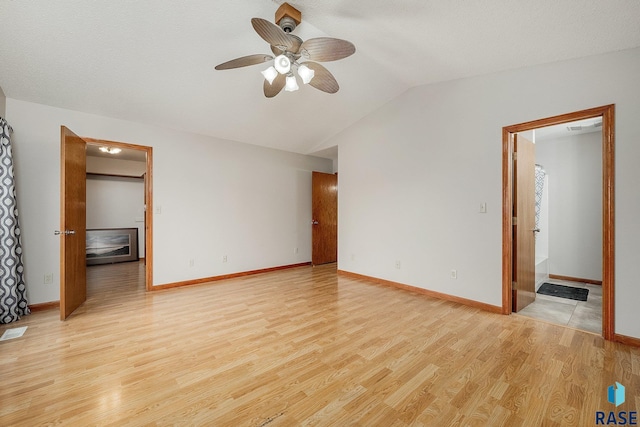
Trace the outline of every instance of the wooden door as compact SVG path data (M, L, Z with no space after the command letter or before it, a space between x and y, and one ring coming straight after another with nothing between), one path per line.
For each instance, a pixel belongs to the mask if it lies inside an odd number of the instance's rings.
M329 263L337 261L337 175L318 172L313 172L312 177L312 264L317 265Z
M86 145L85 141L62 125L61 130L61 217L60 290L60 312L61 320L65 319L86 300Z
M514 194L513 198L515 219L514 223L513 246L514 265L513 272L513 311L519 311L535 300L535 183L535 145L520 135L514 133L514 149L515 153L514 166Z

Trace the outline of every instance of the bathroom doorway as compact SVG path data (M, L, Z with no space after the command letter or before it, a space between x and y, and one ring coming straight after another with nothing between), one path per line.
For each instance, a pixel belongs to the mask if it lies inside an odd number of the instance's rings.
M535 145L535 164L534 171L535 193L534 231L535 263L535 300L518 312L518 314L602 335L602 120L602 116L588 119L535 129L524 133Z
M516 306L516 310L523 312L536 311L535 301L539 300L541 307L546 299L562 305L567 326L579 327L599 333L609 340L614 339L613 292L614 247L613 240L613 188L614 106L610 105L503 128L503 314L510 314L513 308L514 290L524 285L515 280L523 262L514 245L518 240L515 233L520 225L520 232L529 233L536 242L537 250L524 261L526 265L531 264L532 271L538 263L538 271L532 280L536 281L531 308ZM517 158L514 160L515 141L520 133L536 139L534 130L537 130L540 155L535 155L542 193L538 195L543 203L545 182L547 187L547 218L541 203L536 225L524 225L514 213L514 201L519 197L514 182ZM581 204L587 199L593 201L593 194L587 196L580 190L560 192L560 200L558 190L576 183L576 176L567 178L574 171L589 172L578 164L583 149L588 152L592 163L594 149L600 153L599 166L592 166L591 175L581 175L586 183L583 187L593 187L594 180L600 187L598 212L589 212L578 221L570 217L571 209L579 212ZM539 297L538 291L546 283L564 288L581 288L580 294L587 290L592 296L583 304L566 301L558 302L557 297ZM551 126L562 125L565 132L575 132L562 144L553 141ZM554 225L557 230L568 231L574 250L565 241L553 240ZM584 241L590 236L590 255L584 257L577 249ZM593 310L599 310L601 314L601 329L594 328ZM591 224L600 223L599 230L578 229L586 221ZM579 141L588 138L591 147L577 145ZM598 134L577 138L578 135L594 134L596 130ZM568 227L567 221L577 222ZM574 156L565 156L573 150ZM531 177L535 174L532 164ZM547 230L547 236L543 235L543 229ZM565 211L557 214L560 208ZM594 256L600 259L593 262ZM599 309L593 304L600 304Z

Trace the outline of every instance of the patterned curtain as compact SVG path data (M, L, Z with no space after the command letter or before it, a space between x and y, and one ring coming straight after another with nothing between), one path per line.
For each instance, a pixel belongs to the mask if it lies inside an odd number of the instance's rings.
M546 175L546 171L544 169L541 165L536 164L535 167L535 228L539 229L541 206L542 199L544 186L544 180ZM537 232L536 235L537 238Z
M20 239L20 229L18 221L18 214L13 166L13 159L10 138L11 128L4 118L0 118L0 323L9 323L17 320L23 315L28 315L30 311L27 304L22 257L22 249Z

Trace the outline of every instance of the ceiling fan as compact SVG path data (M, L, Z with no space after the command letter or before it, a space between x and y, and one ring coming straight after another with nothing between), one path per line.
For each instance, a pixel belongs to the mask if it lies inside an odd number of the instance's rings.
M249 55L225 62L216 66L215 70L225 70L265 63L273 60L273 65L262 72L265 78L263 89L266 97L271 98L280 93L283 88L287 91L294 91L299 89L296 77L296 73L304 83L324 92L335 93L339 90L339 86L335 78L325 67L318 63L339 60L352 55L355 51L355 46L348 41L334 38L324 37L313 38L304 41L297 36L291 33L301 21L301 12L287 3L283 3L276 12L275 17L276 25L264 19L258 18L251 18L252 26L259 36L269 44L274 55L260 54Z

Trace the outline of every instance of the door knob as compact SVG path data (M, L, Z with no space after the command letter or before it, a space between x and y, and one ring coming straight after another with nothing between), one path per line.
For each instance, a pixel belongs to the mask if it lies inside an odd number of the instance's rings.
M67 235L71 235L75 234L75 230L67 230L63 231L55 230L54 233L54 235L60 235L62 234Z
M312 220L312 225L317 225L320 223L316 220Z
M532 230L534 233L539 232L541 231L539 230L541 229L537 228Z

